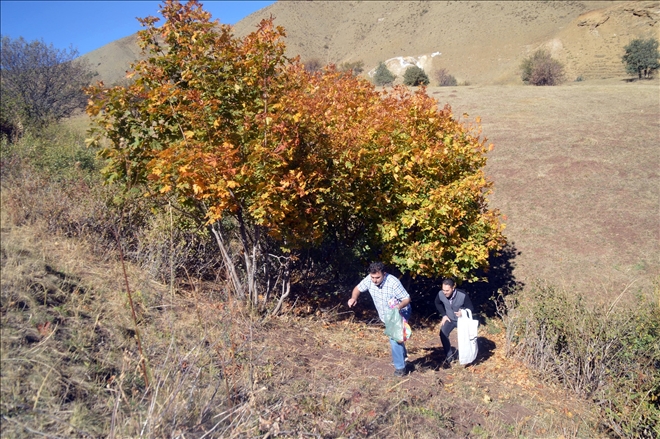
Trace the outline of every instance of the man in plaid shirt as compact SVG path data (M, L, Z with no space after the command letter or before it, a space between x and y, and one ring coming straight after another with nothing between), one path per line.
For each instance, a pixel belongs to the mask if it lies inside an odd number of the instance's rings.
M355 305L360 294L368 291L372 298L381 321L383 321L389 309L388 301L395 298L398 303L397 307L401 315L408 321L411 315L410 296L396 277L389 274L384 271L384 264L380 262L373 262L369 268L369 274L353 289L351 298L348 301L349 308ZM391 351L393 363L395 368L395 376L404 376L406 372L405 359L407 355L406 349L404 343L399 343L390 338Z

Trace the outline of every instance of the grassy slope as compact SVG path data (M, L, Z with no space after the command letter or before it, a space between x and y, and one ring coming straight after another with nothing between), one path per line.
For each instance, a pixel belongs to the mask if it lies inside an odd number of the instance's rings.
M141 339L151 372L152 390L145 393L129 305L124 291L120 263L90 253L84 243L47 234L38 224L18 227L3 221L2 236L2 437L32 437L37 433L63 437L135 437L142 431L148 437L199 437L212 430L211 437L258 437L269 432L286 437L415 437L419 438L553 436L594 437L593 416L588 405L532 376L528 370L503 356L503 338L495 322L482 329L481 352L476 364L468 368L439 369L438 339L433 325L419 323L408 346L415 372L403 380L392 378L388 347L380 327L359 322L333 311L306 318L289 315L268 321L256 320L220 292L199 285L196 291L176 291L175 295L129 266L129 277L137 310Z

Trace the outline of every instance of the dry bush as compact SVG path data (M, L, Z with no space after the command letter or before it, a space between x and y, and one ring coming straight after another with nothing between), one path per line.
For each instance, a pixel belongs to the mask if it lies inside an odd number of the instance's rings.
M550 402L540 408L540 415L511 425L492 415L506 409L506 400L488 403L482 401L484 389L503 378L461 367L444 373L435 369L432 361L419 362L413 375L402 380L391 377L389 350L381 325L357 322L339 309L319 310L313 318L292 318L290 305L284 317L262 319L227 293L222 284L194 281L185 289L161 284L131 263L124 264L137 318L134 324L117 251L97 256L87 241L55 235L40 220L24 226L13 226L3 221L2 241L2 365L0 411L3 418L3 437L57 436L62 437L224 437L228 438L277 437L417 437L421 438L486 437L538 437L540 432L569 438L593 436L583 421L555 426L555 418L545 412ZM148 368L144 376L136 340L138 330ZM419 329L416 333L417 341L437 334ZM410 345L411 354L418 356L423 352ZM506 377L514 369L505 363ZM520 405L531 398L521 395ZM492 358L486 365L495 371ZM453 374L455 387L448 383Z
M303 63L306 71L310 72L311 73L319 71L323 68L323 64L319 58L311 58Z
M356 76L364 71L364 61L360 60L356 61L350 62L345 62L341 63L338 67L339 71L345 72L349 72L353 75Z
M2 180L3 208L7 210L9 220L16 225L30 224L44 219L50 232L84 238L95 245L97 253L102 254L117 248L117 235L121 235L125 258L141 265L160 280L169 279L173 272L178 279L190 276L217 279L222 266L216 247L204 227L187 219L184 211L174 203L170 205L144 197L139 187L124 193L114 185L103 185L98 171L102 164L84 144L84 136L62 125L50 126L38 136L29 134L13 145L4 142L2 146Z
M435 72L435 78L437 82L438 86L456 86L457 82L456 78L447 71L447 69L442 68Z
M522 81L526 84L530 84L538 86L542 86L546 85L551 86L561 84L565 79L564 66L558 61L552 58L550 52L540 49L530 56L524 59L521 65L521 75Z
M508 307L503 315L506 328L508 350L510 354L536 369L548 379L558 381L577 394L593 400L602 410L604 426L618 437L652 438L660 435L660 373L657 368L660 363L660 306L657 289L654 298L635 294L628 288L610 303L598 303L567 291L553 288L546 285L537 285L505 299Z
M72 437L173 437L180 431L204 431L222 436L246 421L240 414L247 409L250 360L249 320L230 303L209 303L200 296L194 299L172 292L166 295L164 286L140 279L138 270L129 268L128 275L138 319L135 327L125 293L121 293L121 276L116 263L93 275L77 276L82 267L103 264L90 255L83 245L69 242L70 253L42 255L44 239L49 235L46 229L34 224L25 228L13 227L11 235L3 232L2 247L2 393L3 437L30 437L35 434ZM139 329L149 367L147 376L140 369L141 357L134 341ZM248 334L235 330L237 321ZM72 271L64 270L60 264L68 265Z

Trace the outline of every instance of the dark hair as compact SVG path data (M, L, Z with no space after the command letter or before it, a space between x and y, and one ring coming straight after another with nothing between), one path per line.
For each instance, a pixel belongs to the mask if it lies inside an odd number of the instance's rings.
M381 262L372 262L369 267L369 272L370 274L374 274L380 272L384 272L384 268L385 268L384 264Z
M453 279L447 278L442 281L442 285L447 285L452 288L456 287L455 286L455 282Z

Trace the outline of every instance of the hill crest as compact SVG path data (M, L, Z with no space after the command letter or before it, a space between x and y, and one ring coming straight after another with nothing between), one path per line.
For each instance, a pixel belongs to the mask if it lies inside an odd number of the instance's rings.
M288 1L275 3L246 17L234 26L236 36L243 36L254 30L260 20L273 16L277 25L285 27L288 56L299 55L303 62L317 58L322 64L363 61L367 72L381 61L397 57L419 57L440 52L439 56L432 57L428 74L443 67L460 82L483 85L520 83L519 66L523 58L539 48L546 48L566 66L567 79L602 79L626 76L621 59L624 47L631 39L658 36L657 25L660 15L660 1L478 2L436 2ZM135 34L100 48L84 56L107 84L122 80L131 62L140 55Z

